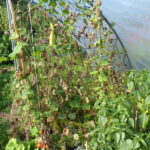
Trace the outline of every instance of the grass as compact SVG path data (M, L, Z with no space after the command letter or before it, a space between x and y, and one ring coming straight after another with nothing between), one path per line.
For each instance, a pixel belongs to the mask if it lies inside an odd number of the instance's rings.
M8 121L4 121L1 117L0 122L0 149L3 150L4 150L6 145L8 141L8 136L7 132L9 129L9 122Z
M2 65L4 66L0 66L0 150L4 150L6 145L8 141L8 136L7 131L8 131L10 127L9 125L9 121L8 117L9 118L10 107L8 107L12 102L13 98L12 85L12 78L14 73L15 72L10 70L12 70L11 67L13 66L9 65L11 66L6 66Z
M12 82L12 77L14 72L13 71L9 71L9 67L8 70L8 71L0 73L0 111L5 108L11 104L13 97L12 88L12 84L11 80Z

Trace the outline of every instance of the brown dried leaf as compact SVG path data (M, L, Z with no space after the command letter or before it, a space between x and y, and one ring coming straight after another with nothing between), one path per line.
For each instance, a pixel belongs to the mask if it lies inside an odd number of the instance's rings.
M90 126L91 125L93 127L95 127L95 125L94 121L90 121L88 122Z
M80 95L81 96L82 96L81 89L78 89L77 91Z
M81 35L80 31L78 31L78 37L80 40Z
M85 136L85 138L88 138L89 137L89 133L86 133Z
M68 128L64 128L63 130L63 134L66 136L68 136L70 131Z
M89 103L89 98L87 96L85 100L86 100L86 103Z
M56 57L57 54L56 50L54 50L53 48L52 52Z
M54 127L52 129L54 133L58 133L59 132L56 126L52 126Z
M102 5L102 1L100 0L98 0L97 4L98 2L98 6L101 6Z
M77 52L74 52L74 55L75 57L79 55L78 54Z
M76 41L75 39L75 43L74 46L75 44L75 49L79 48L78 47L77 39Z
M54 72L52 70L50 73L50 78L54 77Z
M84 33L84 35L87 39L88 37L88 33L86 33L88 32Z
M69 99L69 95L67 93L65 101L68 101Z
M97 9L97 13L98 17L100 17L102 13L102 12L98 7Z
M50 123L54 121L54 116L52 114L51 116L47 118L47 122Z
M20 9L17 11L18 16L19 15L22 13Z
M63 104L65 100L64 99L61 95L61 100L59 104L59 105Z
M91 47L90 43L88 46L89 50Z
M61 79L60 81L60 85L64 90L65 91L69 90L68 89L68 87L66 83Z

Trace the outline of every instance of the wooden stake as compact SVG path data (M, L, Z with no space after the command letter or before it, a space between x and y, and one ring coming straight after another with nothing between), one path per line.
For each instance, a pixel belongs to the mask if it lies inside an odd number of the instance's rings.
M16 22L15 15L13 7L11 0L8 0L10 8L10 9L12 16L12 25L16 34L18 35L17 42L18 44L20 41L20 39L18 30ZM20 58L19 62L20 60L19 67L20 68L24 76L25 72L25 67L23 53L22 51L20 54Z
M87 140L85 144L86 150L88 150L88 145Z

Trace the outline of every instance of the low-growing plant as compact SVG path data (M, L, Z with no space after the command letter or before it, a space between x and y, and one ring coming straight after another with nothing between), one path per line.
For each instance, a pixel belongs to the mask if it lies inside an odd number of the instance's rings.
M18 139L12 138L13 139L9 140L9 142L6 147L6 150L12 150L10 149L17 150L34 150L32 149L37 150L39 149L35 147L34 141L28 142L24 142L16 140Z
M14 72L13 71L9 71L9 67L8 69L4 68L1 68L0 71L0 110L1 110L8 106L12 103L13 99L12 82L13 78L12 80Z
M124 150L143 149L149 149L149 127L148 129L149 119L149 88L150 84L149 83L150 72L145 70L141 72L137 71L130 71L126 74L118 74L119 76L115 73L115 81L112 74L108 70L104 75L104 71L101 66L100 73L96 73L98 76L101 87L97 88L99 94L99 98L95 103L94 107L98 114L95 120L96 127L90 132L89 137L89 145L90 149L103 149L101 150L110 149L115 149L119 150L126 149Z

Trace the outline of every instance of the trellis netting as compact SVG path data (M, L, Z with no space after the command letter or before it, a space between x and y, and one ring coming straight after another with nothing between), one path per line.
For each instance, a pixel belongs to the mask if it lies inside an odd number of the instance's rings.
M110 37L109 41L107 44L107 48L108 46L110 51L114 50L118 50L118 53L115 55L114 60L114 67L118 70L127 70L132 68L132 65L128 56L126 49L123 44L121 40L117 34L113 29L111 25L108 21L106 17L103 21L103 25L100 29L100 35L98 35L96 30L92 27L90 23L87 26L85 30L85 34L86 32L89 36L90 33L94 33L96 36L94 37L100 37L101 39L105 38L105 33L108 33L108 31L112 33ZM78 20L75 25L75 29L73 33L72 31L72 36L76 39L78 43L86 53L94 52L95 56L97 52L96 49L97 48L90 48L89 45L91 42L88 35L86 38L84 34L82 34L80 35L80 39L79 36L79 31L81 34L81 31L84 27L85 26L84 19L81 15L77 16L80 12L81 11L83 11L83 9L82 10L76 5L81 5L75 0L69 0L69 6L70 4L69 10L73 12L78 18L77 20ZM59 13L55 16L60 18L60 23L64 24L63 23L66 18L59 15ZM26 0L28 1L23 1L28 3L31 2L32 2L33 5L37 5L38 4L38 0L31 0L33 1ZM91 2L90 4L82 5L82 9L83 8L87 9L93 6ZM43 7L45 9L49 9L49 6L45 4ZM92 42L93 45L97 40L96 38L95 41ZM122 67L120 68L118 64L121 64ZM59 8L58 7L57 11L60 12ZM104 18L104 16L102 16L103 18ZM89 18L88 18L89 20L91 19ZM68 2L67 0L66 2ZM49 15L51 15L50 13ZM64 1L65 3L65 0Z
M116 25L114 27L117 32L118 33L126 48L133 67L134 68L139 69L139 70L144 68L149 69L150 69L150 0L103 0L102 10L105 15L110 21L114 21Z

